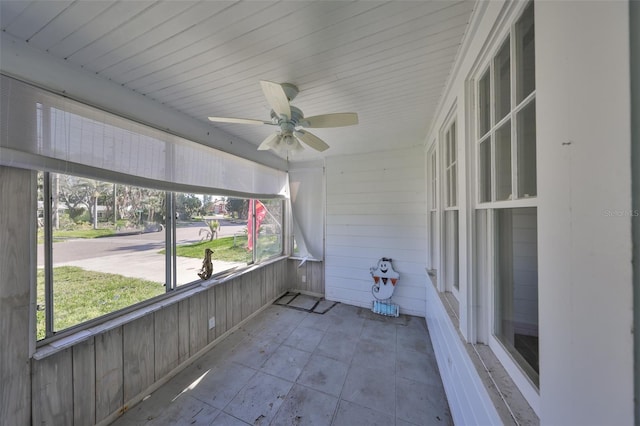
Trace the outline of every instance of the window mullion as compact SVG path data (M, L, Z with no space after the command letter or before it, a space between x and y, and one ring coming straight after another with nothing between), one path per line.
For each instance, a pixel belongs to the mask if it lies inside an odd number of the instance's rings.
M51 178L49 172L44 172L43 177L43 188L44 240L44 269L45 291L45 337L50 337L54 335L53 326L53 312L54 308L53 297L53 270L52 247L53 242L52 233L52 205Z
M176 240L175 219L174 200L174 194L166 191L165 196L166 203L165 210L166 219L165 236L165 245L166 249L165 254L165 287L167 292L175 288L176 286L176 271L175 267L176 263L176 248L175 244Z
M257 221L256 220L256 204L257 200L254 198L252 205L251 217L252 225L252 235L251 237L253 242L252 253L252 264L256 264L257 260L257 246L258 240L257 242L258 231L256 228Z

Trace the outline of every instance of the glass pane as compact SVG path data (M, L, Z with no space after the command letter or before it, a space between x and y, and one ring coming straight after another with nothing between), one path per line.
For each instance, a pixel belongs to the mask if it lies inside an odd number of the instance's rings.
M516 87L517 103L519 103L531 93L535 90L535 39L534 16L534 3L531 2L516 25L516 53L517 57L516 68Z
M511 93L510 88L510 39L507 39L503 44L495 59L494 69L496 73L495 84L495 88L496 116L495 121L498 122L508 114L511 109L510 100Z
M452 123L450 132L451 138L451 144L452 148L451 153L451 162L455 162L457 159L457 149L456 128L456 122Z
M56 175L52 180L53 211L57 211L52 222L53 234L52 260L53 264L53 330L59 331L151 298L165 292L165 192L146 188L124 185L67 175ZM38 281L44 281L44 270L38 270ZM37 330L45 329L38 324Z
M495 335L535 383L538 383L539 364L538 337L538 269L537 246L537 208L520 208L496 210L496 233L495 237L496 259L496 268Z
M487 133L491 126L490 119L490 79L489 70L487 70L479 82L478 93L478 112L479 114L478 119L479 137Z
M490 137L484 141L480 143L479 154L479 202L486 202L491 201L491 160Z
M517 127L518 149L517 153L518 177L518 197L525 198L536 196L537 192L536 177L536 123L535 100L534 100L517 114Z
M436 208L437 206L437 159L435 151L431 155L431 165L430 163L431 169L430 171L431 175L431 198L430 196L431 203L430 208Z
M175 196L176 229L176 285L179 286L206 279L234 268L244 266L252 261L251 252L247 253L247 219L246 200L231 201L225 197L208 194L178 193ZM227 214L232 208L240 211L234 211L235 216Z
M36 215L37 227L37 277L36 326L36 330L37 340L42 340L45 336L46 331L45 324L45 292L44 269L44 218L44 172L37 172L37 211Z
M255 205L256 227L257 231L256 236L256 261L258 262L273 257L281 255L283 251L283 201L279 199L268 199L266 200L255 200Z
M450 207L455 207L457 204L457 165L455 164L451 166L450 171L450 180L451 184L450 193Z
M496 172L496 200L508 200L512 199L512 187L511 164L511 127L510 120L496 131L495 138L496 146L495 150Z
M431 269L437 269L436 260L437 233L436 215L436 211L431 210L429 214L429 243L430 261L430 265Z
M451 140L450 133L448 130L445 134L445 167L448 167L451 162Z
M458 210L449 210L445 212L445 233L446 237L445 244L446 248L445 249L445 272L446 288L449 289L454 288L459 289L459 271L458 226Z

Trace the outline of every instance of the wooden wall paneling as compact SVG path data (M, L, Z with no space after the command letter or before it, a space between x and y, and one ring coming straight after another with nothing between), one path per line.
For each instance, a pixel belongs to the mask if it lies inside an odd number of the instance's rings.
M266 277L264 283L265 294L264 295L264 303L270 303L275 297L275 286L277 273L277 269L273 267L267 268Z
M298 273L298 265L300 264L300 260L294 259L289 259L286 264L287 274L285 278L290 289L299 289L300 283L297 275ZM281 283L277 283L280 288Z
M266 302L267 296L266 298L267 292L267 286L269 273L267 272L273 271L273 268L270 266L262 268L258 271L258 276L257 283L259 290L260 297L259 302L259 307L266 305L267 301Z
M178 304L173 304L158 311L154 312L154 328L155 350L155 379L156 381L162 378L178 365L179 361L178 340Z
M233 320L233 282L227 282L223 285L226 287L226 296L225 300L226 306L225 305L226 321L226 328L227 330L231 329L234 325Z
M258 275L256 281L256 292L258 292L260 297L257 299L258 309L262 307L267 304L267 280L268 272L274 270L270 265L265 268L261 268L257 271Z
M269 266L258 269L256 272L254 287L256 292L256 298L255 303L258 309L264 306L266 298L266 272Z
M124 402L123 395L123 349L122 326L103 333L95 337L96 381L96 421L99 422L122 407Z
M35 238L32 234L32 227L35 222L35 176L32 171L0 166L0 205L2 209L0 216L0 284L0 345L1 349L0 364L0 407L1 419L11 425L28 425L31 420L31 384L30 341L35 338L30 331L30 283L33 264L28 263L32 253L31 246L35 249Z
M72 353L70 348L33 362L33 394L32 401L33 425L69 425L73 423L73 386Z
M308 281L310 284L310 291L320 294L324 294L324 262L307 262L308 268Z
M206 346L208 337L207 324L207 299L206 294L205 292L199 293L189 299L190 316L189 321L190 336L189 347L190 355L193 355Z
M123 326L123 369L124 373L123 388L125 402L130 400L151 385L155 379L154 327L154 318L153 314L149 314L132 322L128 323Z
M295 286L294 288L300 290L309 291L308 281L309 277L307 271L309 262L305 262L302 266L298 261L294 267L294 274L291 275L296 278L294 278ZM303 276L306 277L303 282Z
M74 426L88 426L96 424L96 385L95 362L95 342L93 337L85 341L77 344L72 348L73 392L73 422Z
M178 347L179 363L186 361L190 355L190 303L188 299L178 302L178 336L179 342Z
M227 293L227 284L220 284L214 287L215 297L215 338L220 337L227 329L227 315L226 311Z
M230 282L232 290L232 315L233 321L232 320L233 327L237 325L243 320L242 302L243 276L241 276Z
M216 295L215 286L207 290L207 301L208 299L207 308L207 319L208 341L209 343L214 341L216 337L216 331L215 327L210 329L209 328L209 319L216 316Z
M250 299L251 293L250 294L251 276L251 272L247 272L241 276L241 298L242 320L246 319L251 313L251 303Z
M252 279L251 280L251 312L252 314L258 310L263 305L261 304L262 298L262 278L263 276L262 271L266 268L260 268L251 272Z
M288 277L287 260L283 260L278 263L277 272L277 277L276 281L277 285L277 291L278 295L283 293L293 287L289 283Z

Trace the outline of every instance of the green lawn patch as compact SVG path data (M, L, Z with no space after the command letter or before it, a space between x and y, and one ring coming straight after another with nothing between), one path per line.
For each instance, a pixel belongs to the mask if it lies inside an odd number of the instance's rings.
M89 239L110 236L115 235L115 229L104 229L85 229L63 230L54 230L53 235L53 241L58 242L63 240L75 238L82 239ZM38 231L38 243L40 244L44 243L44 232L41 228Z
M165 293L165 288L163 284L114 274L88 271L78 267L65 266L54 268L54 330L61 330L104 315L156 296ZM44 269L38 269L37 278L37 305L45 307L44 284ZM37 338L42 339L45 335L45 312L38 310L37 315Z
M209 248L214 251L213 258L217 260L236 262L246 262L251 259L251 253L247 251L246 247L247 243L247 236L239 236L235 237L235 246L234 243L234 237L230 236L212 240L178 246L176 248L176 255L181 257L204 258L205 249ZM165 254L163 249L161 253Z

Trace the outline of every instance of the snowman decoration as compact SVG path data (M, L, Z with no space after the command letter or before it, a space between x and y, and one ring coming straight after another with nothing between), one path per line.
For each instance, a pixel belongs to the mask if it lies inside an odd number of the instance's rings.
M400 274L393 270L392 259L383 257L378 262L376 267L369 268L375 284L372 287L372 292L374 297L379 300L386 300L391 298L396 284Z

